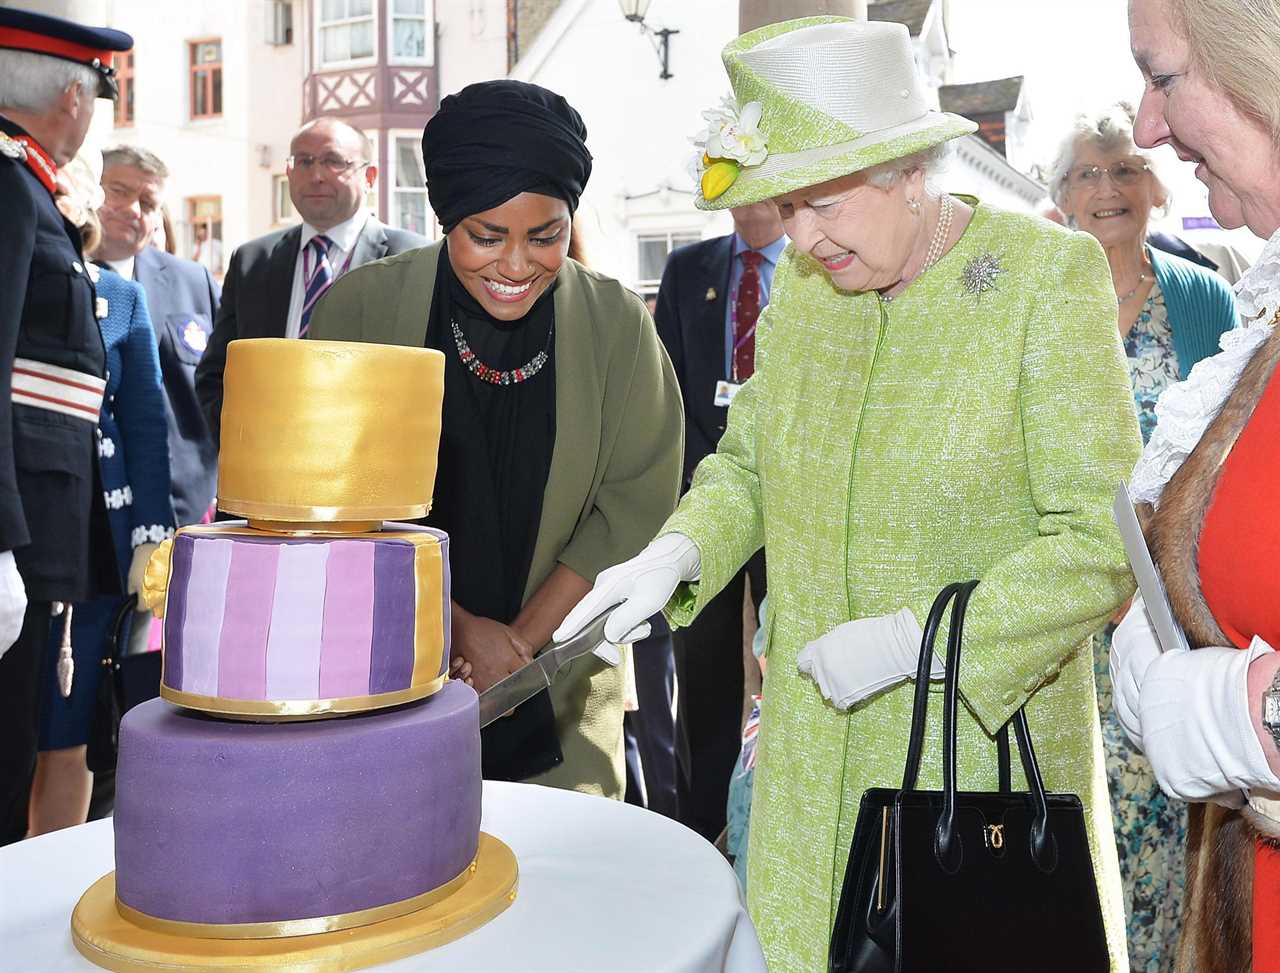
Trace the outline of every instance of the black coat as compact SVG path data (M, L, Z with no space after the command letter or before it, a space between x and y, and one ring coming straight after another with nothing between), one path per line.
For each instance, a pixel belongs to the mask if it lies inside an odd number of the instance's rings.
M219 432L227 345L236 338L285 337L290 307L296 262L299 254L302 227L298 225L247 242L233 252L225 279L225 290L209 347L196 372L196 388L205 418L216 442ZM354 268L380 258L425 246L429 241L415 233L387 227L371 216L360 233L349 266Z
M135 257L134 278L146 291L148 309L156 335L165 393L171 473L171 489L176 525L183 526L198 522L212 503L216 487L217 450L203 416L195 390L195 368L208 344L219 305L220 290L205 267L193 261L179 258L149 246Z
M21 159L0 153L0 345L0 550L12 550L30 601L77 600L119 588L97 464L97 422L11 401L15 356L105 378L105 353L95 314L95 292L81 249L79 231L62 216L48 190ZM24 134L21 128L0 116L0 130L11 135Z
M728 407L714 405L715 384L725 378L725 318L731 267L733 234L680 247L669 255L661 281L655 313L657 331L672 361L680 385L686 421L683 489L687 490L697 464L716 449L727 420Z

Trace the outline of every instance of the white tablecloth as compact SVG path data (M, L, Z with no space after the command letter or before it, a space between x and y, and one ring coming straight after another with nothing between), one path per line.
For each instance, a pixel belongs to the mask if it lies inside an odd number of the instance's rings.
M694 832L661 816L619 802L531 785L485 782L482 828L510 845L519 862L518 898L506 911L474 933L434 950L374 968L385 973L418 973L422 971L545 971L549 973L602 973L628 971L651 973L765 973L765 962L731 868L711 845ZM69 932L70 913L86 887L114 867L111 821L99 821L0 849L0 970L48 973L89 973L99 969L76 953Z

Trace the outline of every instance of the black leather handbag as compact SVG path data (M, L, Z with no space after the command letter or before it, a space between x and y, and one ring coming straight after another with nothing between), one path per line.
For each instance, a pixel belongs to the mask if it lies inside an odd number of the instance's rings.
M1029 791L1012 791L1007 724L997 735L999 791L973 792L957 790L956 721L963 622L968 599L977 581L948 585L935 600L925 625L916 680L910 740L902 787L867 789L861 801L829 950L829 973L1027 973L1105 973L1110 966L1082 804L1076 794L1046 794L1022 709L1011 719ZM954 597L947 648L943 724L943 791L916 790L925 728L932 649L946 606Z
M130 652L130 641L124 637L126 624L137 612L137 595L130 595L122 604L114 617L109 633L105 656L100 662L103 667L86 756L86 764L93 773L103 773L115 770L117 758L119 725L124 714L134 706L158 696L161 676L162 652ZM133 617L133 625L144 621Z

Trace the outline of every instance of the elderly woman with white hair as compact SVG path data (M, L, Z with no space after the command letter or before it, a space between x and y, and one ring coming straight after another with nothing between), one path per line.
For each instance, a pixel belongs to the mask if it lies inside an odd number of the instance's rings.
M1145 516L1144 529L1174 614L1192 650L1162 644L1139 600L1116 629L1111 656L1116 712L1133 741L1143 749L1166 793L1189 802L1187 882L1177 969L1199 973L1280 972L1280 653L1280 526L1275 486L1280 477L1280 383L1273 378L1280 359L1280 67L1280 3L1275 0L1129 0L1131 47L1146 84L1133 131L1139 146L1170 145L1207 187L1210 212L1224 228L1246 227L1268 241L1258 260L1234 287L1243 327L1225 334L1220 353L1200 363L1160 399L1158 424L1130 481L1130 495Z
M614 604L605 637L620 641L663 605L675 624L687 624L763 544L769 556L768 661L749 834L748 906L774 973L824 969L859 803L867 788L899 786L907 750L921 628L935 595L948 583L976 577L959 677L958 778L966 788L995 790L998 762L993 736L1023 706L1033 729L1047 787L1081 795L1100 915L1095 969L1127 970L1120 879L1107 797L1088 639L1132 592L1132 580L1110 509L1116 483L1132 468L1140 443L1116 322L1116 302L1103 252L1094 238L935 188L938 147L975 129L970 121L930 111L915 76L909 38L902 25L817 17L769 26L737 38L723 53L736 97L710 116L698 205L712 210L773 199L791 242L777 265L770 302L756 326L754 375L736 392L718 451L703 460L676 512L639 556L605 571L555 635L562 638ZM911 944L929 956L922 968L1008 968L1009 929L994 928L987 956L955 956L943 935ZM1059 969L1072 943L1045 942L1055 957L1020 956L1013 965ZM937 789L942 777L940 746L927 747L919 786ZM1060 904L1065 913L1087 914L1087 886ZM937 741L941 716L932 706L929 731ZM973 902L956 903L957 914L971 915Z
M1207 269L1146 244L1151 213L1167 204L1169 193L1155 171L1152 154L1133 143L1133 108L1117 103L1097 112L1079 115L1060 145L1049 179L1053 200L1071 227L1088 232L1100 241L1108 258L1119 312L1119 328L1127 357L1141 432L1145 443L1156 426L1156 402L1165 388L1185 377L1196 362L1216 352L1221 335L1237 325L1234 297L1223 279ZM1109 661L1113 624L1094 637L1095 668L1110 793L1126 903L1128 949L1132 969L1154 973L1171 968L1180 927L1186 811L1184 803L1171 800L1160 790L1149 763L1127 738L1113 711Z
M1217 352L1220 336L1235 326L1237 319L1233 295L1223 278L1187 260L1149 246L1146 239L1152 212L1167 207L1169 193L1157 174L1151 153L1138 148L1133 141L1133 108L1119 103L1102 111L1080 115L1061 144L1049 176L1052 198L1071 228L1084 230L1099 240L1107 256L1117 300L1119 327L1129 362L1140 426L1145 443L1155 426L1155 402L1165 387L1185 377L1196 362Z

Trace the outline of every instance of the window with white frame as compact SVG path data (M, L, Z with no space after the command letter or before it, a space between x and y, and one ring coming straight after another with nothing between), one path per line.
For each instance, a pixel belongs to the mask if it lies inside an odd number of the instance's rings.
M400 64L431 65L434 59L434 27L428 0L388 0L389 29L388 34L391 46L391 63Z
M667 259L672 250L690 243L698 242L702 237L697 230L673 230L669 231L641 233L637 235L637 290L642 295L657 293Z
M321 0L317 22L319 61L322 68L362 62L372 62L376 53L374 0Z
M272 218L274 223L288 223L295 220L296 215L291 199L287 175L278 175L273 177L273 203Z
M395 134L391 137L391 157L392 179L390 190L389 218L392 226L414 232L429 238L434 237L434 215L430 209L427 198L425 175L419 134Z

